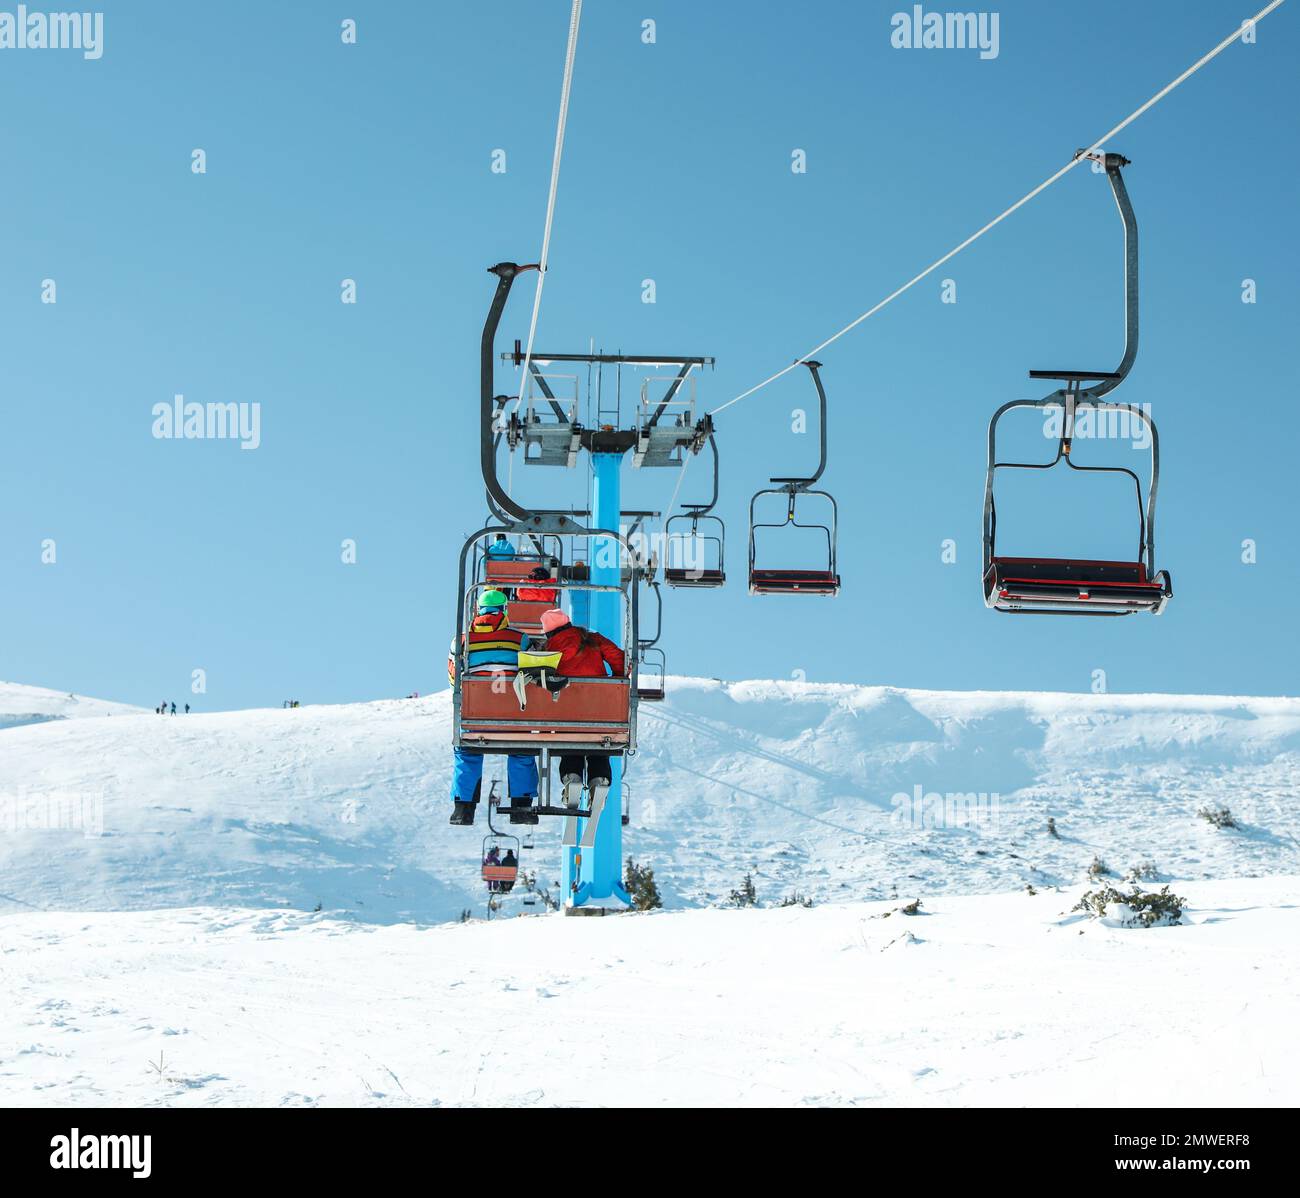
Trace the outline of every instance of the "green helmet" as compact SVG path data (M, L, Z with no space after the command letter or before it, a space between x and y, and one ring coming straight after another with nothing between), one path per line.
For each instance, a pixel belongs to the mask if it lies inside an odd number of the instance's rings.
M480 596L478 607L481 612L503 609L507 603L507 597L501 590L493 589L485 592Z

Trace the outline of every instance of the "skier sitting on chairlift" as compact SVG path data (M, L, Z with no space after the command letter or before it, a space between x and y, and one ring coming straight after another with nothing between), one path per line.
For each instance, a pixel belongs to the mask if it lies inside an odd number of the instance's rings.
M506 613L507 597L500 590L487 590L480 597L478 611L467 632L466 675L513 679L518 670L520 652L528 647L529 637L510 626ZM450 823L459 826L472 826L481 791L484 755L478 750L455 748L453 752L454 762L451 786L453 808ZM509 754L507 764L507 778L513 822L536 822L537 817L524 814L533 804L538 790L537 760L530 754ZM449 679L454 683L460 648L453 639L448 660Z
M483 862L484 866L497 866L501 864L499 848L494 845L488 850ZM489 890L494 891L500 890L500 883L496 880L490 880L488 883Z
M538 585L528 586L521 585L516 588L515 598L524 602L544 602L553 603L557 601L558 592L555 588ZM552 574L546 566L538 566L529 573L529 579L533 582L539 584L552 579Z
M552 609L542 614L541 623L548 653L560 655L555 673L563 677L623 677L626 671L626 655L614 642L597 632L574 625L562 610ZM585 775L593 811L608 791L612 778L608 753L566 754L560 758L560 774L563 787L563 803L573 809L579 805Z

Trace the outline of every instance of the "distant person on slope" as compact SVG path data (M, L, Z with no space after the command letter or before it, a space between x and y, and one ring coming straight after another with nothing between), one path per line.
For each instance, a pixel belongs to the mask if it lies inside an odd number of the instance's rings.
M505 593L495 589L486 591L480 597L478 611L465 635L466 677L512 679L518 671L519 653L529 645L528 636L509 625ZM453 810L449 823L459 826L472 826L481 791L484 754L478 750L455 748L451 790ZM529 754L509 754L507 765L507 778L512 822L536 823L538 816L527 813L537 794L538 778L535 758ZM448 658L449 679L454 687L461 647L453 639Z
M624 677L626 670L626 655L614 642L597 632L574 625L561 609L552 609L542 614L541 622L548 652L561 655L555 673L563 677ZM565 807L573 808L579 805L585 775L593 809L609 789L612 777L608 753L562 755L559 765Z

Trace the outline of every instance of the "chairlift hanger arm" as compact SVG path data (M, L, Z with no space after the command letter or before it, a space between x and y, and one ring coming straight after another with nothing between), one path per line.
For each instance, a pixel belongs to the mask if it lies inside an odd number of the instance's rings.
M514 501L500 484L496 468L496 452L499 439L495 425L496 407L508 403L508 398L493 395L493 373L495 336L515 277L522 272L539 269L536 264L520 265L504 261L487 269L499 280L483 329L481 344L481 469L489 499L490 510L506 524L529 523L527 530L515 527L502 530L511 533L534 531L567 535L581 531L571 520L571 513L564 509L526 509Z
M1123 224L1124 238L1125 344L1121 362L1114 372L1030 370L1030 378L1064 381L1070 390L1077 392L1079 404L1089 405L1112 391L1121 384L1130 372L1135 360L1139 341L1139 285L1138 232L1134 210L1121 171L1130 162L1119 153L1086 153L1089 159L1103 165ZM1079 387L1082 382L1092 382L1096 384L1080 392ZM1077 150L1076 157L1086 152Z
M1139 275L1138 230L1134 210L1120 170L1130 162L1118 154L1106 153L1102 158L1124 229L1125 291L1125 344L1123 356L1115 372L1119 378L1106 378L1085 393L1088 399L1096 400L1115 389L1129 373L1135 361L1139 340Z
M710 430L707 439L713 455L713 473L712 494L708 504L700 504L682 503L683 510L694 519L709 514L716 505L719 495L720 458L714 433Z
M827 459L827 398L819 373L821 363L813 360L805 360L800 363L808 368L818 393L820 413L820 456L818 468L812 476L804 478L789 478L773 477L769 481L794 491L806 489L816 484L825 470Z
M497 285L482 332L480 369L481 379L480 407L481 415L481 469L491 505L510 519L523 521L532 513L511 499L498 480L496 468L494 373L494 347L496 334L514 279L518 274L531 269L539 269L536 264L521 266L512 262L501 262L487 269L497 277Z
M658 582L654 580L649 580L648 585L654 592L657 603L657 609L655 632L653 637L638 640L638 646L641 651L655 646L661 637L663 617L663 598Z

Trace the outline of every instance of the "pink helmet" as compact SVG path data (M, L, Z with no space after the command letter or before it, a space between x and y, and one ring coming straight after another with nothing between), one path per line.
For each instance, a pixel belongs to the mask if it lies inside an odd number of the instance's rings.
M557 608L544 611L541 616L541 626L544 633L549 634L569 624L569 617L561 610Z

